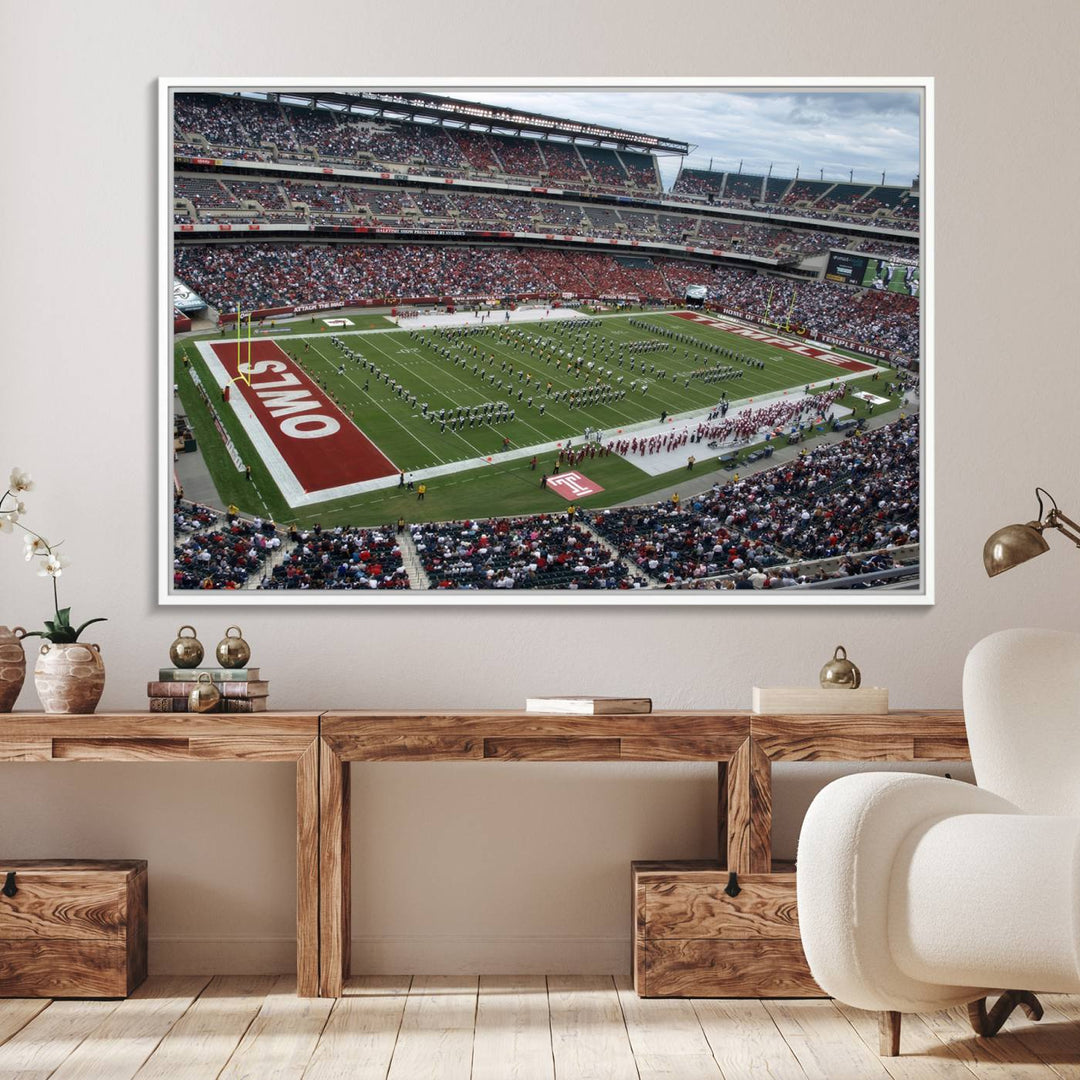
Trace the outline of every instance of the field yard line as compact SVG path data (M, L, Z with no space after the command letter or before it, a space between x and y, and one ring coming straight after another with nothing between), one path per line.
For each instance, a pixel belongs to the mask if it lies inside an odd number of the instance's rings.
M650 398L655 387L663 387L664 383L654 377L648 377L651 384L650 389ZM665 399L660 401L660 405L672 405L672 407L677 407L686 404L685 400L677 400L673 403ZM544 337L549 339L554 342L562 341L562 339L554 336L545 334ZM715 398L709 402L709 408L715 403ZM642 340L638 338L632 338L632 340ZM664 357L666 360L670 360L671 358ZM697 389L695 388L694 392L698 393ZM706 397L709 395L702 395ZM624 316L625 318L629 316ZM669 369L669 374L671 373Z
M673 320L678 317L677 313L651 314L643 316L634 316L653 325L684 334L701 341L708 341L710 332L725 333L739 338L739 351L756 358L767 360L780 353L783 360L804 384L808 382L816 386L828 381L823 377L822 368L835 371L835 366L821 360L792 351L798 342L789 342L790 347L770 344L743 337L725 327L724 323L729 322L732 326L739 327L743 324L728 317L713 317L714 325L690 322L681 319L677 325ZM774 386L772 378L764 378L763 389L754 391L750 396L757 396L781 389L792 388L792 384L783 379ZM827 346L815 343L815 347L834 355L840 355ZM853 373L860 377L871 374L874 369L871 365L865 372ZM766 333L766 327L749 327ZM755 384L763 377L762 373L755 376ZM780 332L772 332L774 336L781 337ZM871 364L870 360L864 358L863 362ZM701 332L695 333L694 327Z
M546 439L547 437L546 433L541 431L525 420L524 416L518 415L521 410L515 410L515 422L520 421L523 425L532 430L542 439ZM446 372L457 382L472 393L476 393L477 391L466 383L452 371ZM387 353L376 344L375 348L385 355L391 360L396 363L401 363ZM442 393L444 397L446 397L445 393L430 383L427 384L437 391L435 392ZM423 345L430 350L430 346L426 342L422 342ZM471 446L473 450L482 455L482 452ZM422 376L418 376L422 381L427 382ZM491 425L493 431L498 430ZM463 439L466 443L466 445L470 445L467 441ZM440 366L439 371L443 370ZM566 437L573 437L572 435ZM512 401L510 403L512 407Z
M551 334L541 334L539 336L552 342L558 342L564 340ZM572 389L576 387L576 383L568 382L563 382L562 378L558 379L559 386L564 386L568 389ZM620 416L624 416L632 422L635 422L632 414L625 414L620 412ZM609 386L614 386L619 389L616 383L609 383ZM652 378L653 384L658 382L657 378ZM613 410L616 406L607 406ZM544 361L545 364L549 364L549 361ZM612 427L608 423L606 427ZM631 401L636 400L631 397Z
M451 408L457 407L445 390L430 382L417 372L413 371L408 365L391 354L377 344L373 343L375 349L390 362L400 367L406 368L410 377L414 376L431 388L434 393L447 402ZM458 431L451 431L450 435L459 438L476 456L485 457L484 452L473 444ZM477 394L479 391L465 383L454 372L449 371L451 378L472 394ZM542 438L546 437L544 432L538 430L521 417L514 417ZM485 424L494 434L499 430L493 425ZM441 367L437 370L443 371Z
M546 361L543 357L530 357L528 361L523 357L519 358L515 356L515 350L509 345L502 342L496 334L495 340L490 342L484 341L485 346L494 350L499 357L524 368L527 363L537 372L542 370L546 372L545 379L549 379L555 387L571 390L583 389L578 384L563 380L561 373L554 373L550 371L550 361ZM552 410L557 408L572 415L569 409L557 403L551 403L548 407ZM595 415L585 410L581 410L596 419ZM537 367L540 362L546 364L544 368ZM614 405L608 405L604 407L614 409ZM539 376L536 381L540 381Z
M444 390L441 390L418 373L414 375L430 387L435 392L445 398L448 402L451 400ZM375 348L391 362L399 366L406 366L404 363L393 356L376 344ZM478 448L472 444L458 431L451 431L451 434L459 438L476 453L482 456L483 452ZM465 389L475 395L478 391L464 382L453 372L448 372L449 375ZM494 425L488 425L495 431ZM411 368L409 373L412 374Z
M744 390L744 400L768 398L795 387L790 377L774 374L767 367L763 371L749 370L750 382L737 381L729 389L740 388ZM817 386L836 379L830 370L828 380L820 379L822 361L781 350L785 364L790 364L790 374L804 383L808 376L812 385ZM746 355L766 359L775 354L779 346L769 346L741 337L739 343ZM685 326L668 321L665 325L675 332L683 333L703 344L716 332L716 328L702 327L702 334L695 334L692 329L697 324L689 323ZM662 360L674 375L685 378L694 368L677 356L663 356ZM710 409L719 401L719 394L724 388L714 383L717 387L717 393L711 396L703 386L693 386L693 393L708 403L700 407ZM555 335L545 325L535 335L550 344L565 343L564 339ZM616 333L628 332L630 337L636 339L632 328L617 327ZM653 376L651 380L658 388L667 385ZM689 403L684 390L682 399L676 406ZM500 342L495 346L501 353L505 349ZM629 319L627 315L602 317ZM517 328L519 333L529 332L524 326ZM659 315L655 319L669 319L669 316ZM657 325L656 320L645 320ZM658 394L661 399L667 396Z
M781 328L756 324L747 320L718 313L702 316L698 313L686 313L694 318L684 318L678 313L673 313L673 317L677 317L691 325L712 327L739 337L749 345L765 348L777 349L786 354L806 360L813 360L834 367L843 367L842 363L832 362L854 360L866 366L859 374L864 375L870 374L877 364L876 360L862 354L848 355L842 350L809 336L805 339L791 339ZM815 357L799 351L804 348L810 348L824 355ZM754 334L762 335L773 340L766 341L755 338Z
M417 372L416 377L429 386L432 390L446 398L447 402L451 400L446 392L430 382ZM403 361L399 360L395 357L388 353L377 344L373 346L383 355L395 364L401 366L405 366ZM447 373L465 389L474 394L479 392L476 389L463 382L453 371ZM439 371L443 370L440 366Z
M643 422L635 419L634 414L624 412L613 404L602 406L623 419L618 419L613 422L607 422L590 409L570 410L564 405L557 403L548 403L548 415L558 410L560 415L566 417L564 422L571 428L580 427L573 420L575 410L581 416L586 417L601 429ZM650 379L652 384L649 396L668 411L679 408L688 403L686 390L681 397L673 399L666 392L666 385L654 377ZM503 358L517 362L511 347L503 345L498 336L501 325L490 325L484 328L487 333L480 339L485 346L492 349ZM545 331L557 324L540 322L534 323L525 322L512 325L513 329L534 333L552 343L564 340ZM712 408L719 399L719 395L710 395L707 391L693 385L689 393L702 399L702 407ZM385 329L362 331L347 331L336 336L342 337L349 336L359 338L370 335L392 332L409 332L404 327L393 331ZM547 375L558 388L570 390L576 388L576 384L568 381L548 370ZM426 383L437 393L450 400L446 393L417 374L417 378ZM455 381L471 392L477 392L453 372L449 372ZM523 418L518 417L524 425L543 437L544 433L540 431ZM627 319L631 316L621 314L599 316L606 319L615 318ZM760 392L755 390L755 394L770 392L772 387L766 384ZM392 359L379 345L371 341L377 350ZM438 329L418 327L419 332ZM692 369L684 369L680 363L679 374ZM493 335L494 340L487 341L488 332ZM533 327L533 331L524 331L527 326ZM304 336L326 337L325 334Z
M467 390L471 393L475 393L479 391L477 391L466 383L452 371L448 371L447 373L457 382ZM524 418L519 416L515 415L515 421L519 421L527 427L534 431L538 435L542 438L546 437L544 432L540 431L527 422ZM417 376L423 381L427 382L427 380L423 379L423 376ZM437 388L430 383L427 384L431 386L439 392ZM498 429L495 429L494 425L490 425L493 431ZM384 352L380 347L379 352ZM445 370L440 367L439 369L440 371ZM400 361L396 361L394 362L400 363ZM512 402L508 402L512 406ZM436 358L437 363L439 358ZM515 410L516 415L518 410ZM379 348L377 345L374 347Z
M446 459L441 457L391 414L368 393L362 390L357 382L349 376L343 376L354 385L360 393L366 396L392 420L400 426L411 438L422 446L440 463L444 463ZM315 351L337 372L332 360L324 355L316 342Z
M451 430L450 434L458 438L477 455L483 456L483 451L471 443L458 431ZM434 391L440 394L448 401L451 401L446 393L427 380L422 375L416 374L417 377ZM389 361L400 367L404 366L402 362L386 352L376 344L376 349ZM462 385L473 394L477 392L463 383ZM451 373L456 382L462 381ZM490 425L494 431L494 426Z
M551 373L547 368L543 369L537 368L537 370L547 370L548 374L545 379L549 378L553 385L570 390L576 388L576 384L564 382L560 375ZM553 413L557 409L569 417L573 417L575 411L560 403L548 403L548 413ZM617 420L615 425L602 423L600 418L590 410L581 409L580 413L597 422L598 426L602 429L619 425ZM513 359L513 353L508 351L499 341L489 343L491 348L496 349L505 359ZM614 404L604 405L621 416L628 416L617 409ZM578 426L570 423L570 426ZM548 362L542 361L549 366ZM623 421L624 426L627 421Z
M784 363L792 365L792 372L802 379L804 375L814 377L813 382L820 373L817 369L823 362L782 349L778 346L769 346L740 337L739 342L745 354L758 359L768 359L778 350L782 351ZM649 324L684 334L702 344L711 343L709 332L731 333L720 327L710 327L681 320L679 324L673 322L659 323L657 319L674 318L669 315L642 318ZM789 388L792 384L784 380L774 386L766 368L763 372L753 373L755 388L748 396L754 396L780 389ZM696 326L703 332L697 335L692 331ZM693 368L684 369L680 367L680 373L684 374ZM756 389L760 382L762 389Z

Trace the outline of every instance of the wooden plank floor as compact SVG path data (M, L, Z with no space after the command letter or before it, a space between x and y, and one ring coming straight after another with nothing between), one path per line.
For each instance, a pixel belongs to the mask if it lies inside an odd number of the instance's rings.
M904 1019L901 1058L878 1058L876 1017L827 1000L640 1000L625 976L418 976L353 978L341 1000L297 998L292 976L154 977L124 1002L0 1000L0 1080L452 1080L866 1080L1045 1080L1080 1080L1080 997L1045 995L1046 1017L1035 1025L1018 1013L995 1040L975 1039L961 1010Z

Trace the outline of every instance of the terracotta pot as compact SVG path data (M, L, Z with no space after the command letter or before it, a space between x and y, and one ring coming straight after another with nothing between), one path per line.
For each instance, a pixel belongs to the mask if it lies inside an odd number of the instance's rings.
M25 632L22 627L16 627L12 630L0 625L0 713L10 713L24 683L26 668L26 659L21 639Z
M37 692L46 713L63 714L84 714L93 713L103 692L105 681L105 669L98 644L55 644L47 641L42 644L36 661L34 673Z

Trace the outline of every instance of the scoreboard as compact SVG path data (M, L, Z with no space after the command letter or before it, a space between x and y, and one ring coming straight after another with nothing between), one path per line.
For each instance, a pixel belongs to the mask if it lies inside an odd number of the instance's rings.
M911 260L890 260L841 251L831 251L825 273L825 280L832 282L915 296L919 296L919 265Z
M825 275L827 281L843 284L862 285L865 277L869 261L868 257L844 252L833 251L830 255Z

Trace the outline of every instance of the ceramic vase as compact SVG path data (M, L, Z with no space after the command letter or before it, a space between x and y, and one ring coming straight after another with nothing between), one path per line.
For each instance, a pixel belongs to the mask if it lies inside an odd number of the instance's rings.
M16 627L12 630L5 626L0 626L0 713L7 713L11 712L25 680L26 660L21 638L24 632L21 627Z
M35 684L44 712L54 714L86 714L93 713L101 697L105 682L105 669L98 645L84 643L56 644L46 641L41 646L34 668Z

